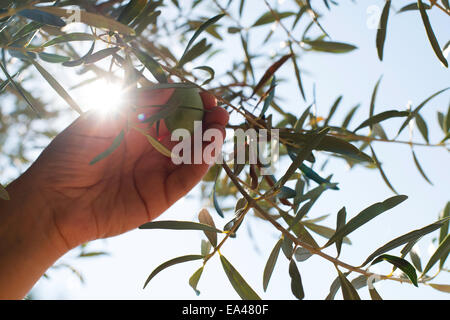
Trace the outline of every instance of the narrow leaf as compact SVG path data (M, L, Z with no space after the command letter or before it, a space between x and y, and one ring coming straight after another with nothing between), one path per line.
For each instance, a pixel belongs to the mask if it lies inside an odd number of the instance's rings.
M425 8L423 2L420 0L418 0L418 6L427 35L431 45L436 55L443 65L448 68L448 63L441 50L438 42L434 33Z
M196 293L197 297L200 293L200 292L197 288L198 283L203 272L204 267L202 266L191 276L189 280L189 284L193 289Z
M53 88L60 96L62 98L77 112L80 114L84 113L83 112L76 102L50 73L38 63L34 60L33 59L29 59L29 60L41 74L45 79Z
M381 247L376 250L365 260L361 266L362 267L366 265L376 257L397 247L410 242L415 241L419 239L425 235L430 233L440 228L444 223L448 221L448 217L447 219L441 220L417 230L412 231L394 239L390 241Z
M299 272L298 268L294 260L291 259L289 266L289 274L291 278L291 290L293 294L297 299L302 300L305 296L302 283L301 276Z
M338 269L337 269L339 277L340 284L344 300L360 300L360 298L356 290L351 283L342 272Z
M390 263L404 272L415 286L418 287L417 276L415 269L409 262L401 258L395 256L384 254L376 258L372 263L372 265L376 264L382 261L386 261Z
M257 294L248 284L245 280L239 273L223 255L221 255L220 258L223 268L231 284L240 297L244 300L260 300L260 298Z
M214 221L209 213L206 209L202 209L199 214L198 217L200 223L211 226L211 227L216 228L215 225ZM215 247L217 246L217 232L205 231L204 233L212 245Z
M385 43L387 26L389 14L391 2L392 1L388 0L385 3L380 19L380 23L378 29L376 37L376 42L377 50L380 61L384 60L383 59L383 57L384 43Z
M176 264L192 261L197 260L203 259L203 255L185 255L187 256L183 256L175 258L165 262L157 267L149 276L145 282L143 289L144 288L148 285L148 284L158 273L167 268Z
M197 230L213 232L218 233L222 233L222 231L214 227L205 224L188 221L181 221L168 220L164 221L154 221L146 223L140 226L139 229L159 229L182 230Z
M393 208L407 199L408 197L404 195L400 195L389 198L382 202L375 203L362 211L339 230L332 236L325 246L326 247L332 244L338 239L340 239L349 234L371 220L382 213L388 210Z
M283 239L280 239L275 245L272 251L271 252L269 257L266 263L263 275L263 287L264 291L266 291L272 274L279 255L282 243L283 243Z
M372 125L376 123L379 123L388 119L394 118L397 117L406 117L411 113L407 111L403 111L389 110L391 111L386 111L370 117L366 120L361 123L354 131L355 132L362 128Z
M422 274L422 276L426 274L437 262L437 261L441 260L439 268L441 269L450 251L450 234L445 237L445 238L440 244L432 256L429 260Z

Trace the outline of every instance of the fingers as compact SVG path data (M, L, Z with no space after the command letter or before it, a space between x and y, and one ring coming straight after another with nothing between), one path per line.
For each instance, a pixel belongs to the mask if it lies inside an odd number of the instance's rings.
M211 109L216 106L217 106L217 100L214 96L209 93L204 91L200 93L204 107L207 110Z
M208 126L214 124L218 124L225 127L229 120L229 114L226 110L221 107L220 107L215 106L210 109L210 112L206 112L205 116L204 117L204 122L206 126Z

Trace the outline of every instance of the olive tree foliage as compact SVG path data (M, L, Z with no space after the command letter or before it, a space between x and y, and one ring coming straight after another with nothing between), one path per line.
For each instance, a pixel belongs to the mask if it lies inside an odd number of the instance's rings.
M352 108L341 125L332 119L338 112L342 96L338 97L326 117L317 116L315 96L304 90L302 55L321 54L345 54L358 48L353 44L332 40L321 22L323 16L332 14L336 5L350 5L339 0L287 0L295 10L285 12L277 1L261 0L259 4L264 14L251 23L242 18L251 7L243 0L148 1L144 0L20 1L1 0L0 5L0 67L3 74L1 85L0 144L2 170L28 163L27 150L44 144L57 133L50 124L64 112L41 99L36 84L42 77L73 111L83 114L83 108L71 96L57 78L62 74L49 72L46 66L54 63L66 74L73 74L73 79L86 74L93 75L89 79L71 85L82 86L103 79L123 84L125 90L140 88L167 88L179 86L197 87L214 95L223 107L239 119L239 124L229 125L229 129L279 130L280 156L287 165L270 175L262 174L264 166L261 162L238 164L232 157L223 163L214 165L202 182L203 197L211 197L211 209L218 215L213 219L208 210L203 209L198 216L199 221L155 221L142 225L141 229L195 230L205 234L200 253L178 257L163 263L149 275L145 287L161 271L175 264L196 261L200 267L188 280L195 292L204 268L212 257L219 256L224 271L238 295L243 299L259 299L258 288L252 288L220 250L229 241L239 241L239 227L249 219L261 219L277 230L279 237L268 257L262 278L262 290L266 290L278 259L288 259L292 294L300 300L305 296L298 264L315 255L336 267L336 279L331 285L327 299L333 299L339 289L345 299L360 299L357 290L367 286L373 299L382 299L372 283L376 281L395 281L416 286L429 285L440 291L450 292L450 286L432 281L442 272L448 272L445 263L450 248L449 229L450 202L446 204L435 223L399 236L371 253L357 267L339 259L343 244L350 245L350 233L400 204L408 198L397 193L381 163L382 155L375 153L374 143L405 143L411 146L412 158L425 183L431 183L414 150L416 145L448 149L450 133L450 110L438 112L438 123L443 135L439 141L429 141L427 124L421 114L423 107L437 95L448 95L448 88L439 88L419 105L376 113L375 104L381 77L374 87L366 120L356 126L350 126L351 119L363 106ZM317 173L316 154L345 161L350 168L359 167L378 171L393 196L348 217L345 208L335 208L335 229L320 224L325 217L310 217L308 213L320 197L327 197L328 192L340 192L338 183ZM422 23L434 55L416 58L432 60L448 68L445 53L450 44L439 44L439 30L434 30L427 13L435 10L450 16L450 9L448 0L420 0L409 3L388 0L380 1L382 8L373 48L381 61L384 50L389 48L389 20L396 18L395 14L415 14ZM296 82L303 110L300 116L290 113L277 95L277 89L286 81ZM250 52L248 44L256 33L265 35L261 46L269 43L274 34L284 37L284 45L276 52ZM428 261L421 261L413 247L425 235L435 233L437 240L437 249ZM237 60L238 55L228 55L233 67L225 72L216 72L211 57L226 50L241 51L243 59ZM381 262L390 263L394 269L401 270L400 276L373 274L368 267ZM402 125L395 129L397 137L388 139L383 127L392 118L402 118ZM419 131L425 142L397 140L402 130ZM100 150L95 162L106 156L114 156L113 148L120 144L120 136L108 151ZM276 72L281 68L291 69L292 79L279 79ZM148 125L157 125L167 114L163 108ZM84 25L84 32L74 32L66 25L73 23ZM89 252L82 246L80 256L96 256L103 252ZM185 49L180 52L175 52L169 42L176 41ZM168 151L153 138L149 141L164 154ZM231 49L219 46L222 41L234 41ZM228 208L220 205L234 199L235 206ZM325 253L324 248L335 246L335 254ZM2 186L0 195L4 200L10 197ZM399 256L388 253L395 248L402 248ZM316 238L317 234L327 239L325 243ZM131 102L121 108L134 108Z

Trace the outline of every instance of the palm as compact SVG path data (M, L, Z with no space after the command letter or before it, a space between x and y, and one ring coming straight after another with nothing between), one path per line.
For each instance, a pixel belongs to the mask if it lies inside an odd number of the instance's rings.
M88 240L107 237L123 233L157 217L197 184L208 169L208 164L176 166L166 157L153 148L144 136L135 130L128 130L121 144L111 155L93 165L89 164L98 154L109 147L114 139L125 126L125 119L100 118L92 113L82 116L57 137L43 153L34 166L41 166L39 171L44 182L45 196L50 197L46 200L52 205L56 223L65 239L71 247ZM208 113L208 117L214 119L210 124L216 123L222 126L228 121L225 114L218 111L215 116Z

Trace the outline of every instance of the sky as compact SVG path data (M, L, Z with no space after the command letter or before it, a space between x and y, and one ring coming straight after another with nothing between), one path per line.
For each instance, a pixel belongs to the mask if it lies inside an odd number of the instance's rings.
M304 78L305 90L310 100L314 82L316 86L318 115L326 116L336 97L343 94L341 106L331 123L340 125L347 112L358 103L362 104L351 123L351 129L368 118L370 98L375 82L383 75L374 113L393 109L404 110L410 100L413 107L435 92L450 85L449 71L440 65L431 48L418 12L411 12L398 15L391 11L383 63L378 60L375 45L376 30L368 26L371 17L368 13L376 6L381 10L384 1L369 0L355 3L344 1L330 13L319 7L324 14L322 24L334 40L355 44L359 49L347 54L306 54L301 56L300 65L305 71ZM162 262L181 255L199 253L202 233L193 231L134 230L120 236L90 243L90 250L107 250L110 255L97 258L75 259L77 248L63 257L58 262L69 263L82 272L85 279L84 285L67 269L49 270L49 279L41 279L32 291L34 298L42 299L239 299L227 279L217 257L208 262L198 286L201 293L198 298L188 283L189 276L200 267L201 262L192 262L172 267L158 274L146 289L142 289L145 280L152 270ZM395 237L434 222L449 199L450 182L449 153L444 148L418 147L415 150L425 171L434 185L427 184L414 166L409 145L374 143L374 147L388 177L399 193L407 195L409 199L351 234L352 246L344 245L341 260L357 266L374 250ZM221 251L263 299L293 299L288 272L288 261L280 255L267 291L262 291L262 274L268 257L280 234L270 226L257 219L248 219L236 239L227 242ZM378 171L359 167L350 170L342 160L332 160L321 173L326 176L332 173L335 181L339 182L340 191L326 191L309 214L310 218L331 214L323 224L334 228L336 212L345 205L349 219L371 204L394 196L382 180ZM328 294L330 284L337 275L333 264L313 255L309 260L298 264L307 299L323 299ZM419 288L391 281L383 281L374 285L384 299L448 299L448 295L423 285ZM282 67L277 77L287 79L277 87L277 93L289 112L299 116L307 105L300 97L291 67ZM209 205L209 199L200 199L197 187L186 197L179 201L159 218L166 220L195 220L201 208ZM422 115L428 123L431 142L437 142L444 136L437 125L436 111L447 112L450 96L446 93L433 100L424 109ZM208 62L219 70L224 71L231 66L230 54L240 55L240 50L230 50L234 44L240 46L239 37L231 37L219 45L229 49L223 54L219 54ZM429 15L441 45L450 39L449 18L434 8ZM284 52L277 37L265 46L260 45L266 33L256 30L249 50L255 53L259 50ZM250 26L266 9L262 0L247 0L243 24ZM430 256L431 236L426 236L419 244L423 265ZM393 138L402 121L393 119L383 125L389 138ZM372 270L386 274L390 272L389 264L381 263ZM450 274L443 272L434 283L450 283ZM217 226L222 227L227 221L220 218L210 209ZM288 1L280 1L279 11L289 10ZM362 298L369 298L367 287L358 291ZM414 135L415 141L424 142L417 130ZM408 129L398 139L408 140ZM315 235L316 240L323 244L325 239ZM397 10L401 1L394 1L393 5ZM257 74L257 79L265 71L262 67ZM73 90L74 97L84 94ZM319 154L319 163L326 159ZM325 251L334 254L333 249Z

